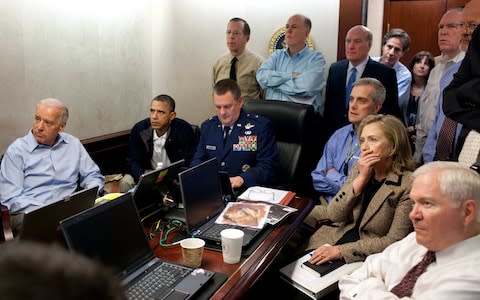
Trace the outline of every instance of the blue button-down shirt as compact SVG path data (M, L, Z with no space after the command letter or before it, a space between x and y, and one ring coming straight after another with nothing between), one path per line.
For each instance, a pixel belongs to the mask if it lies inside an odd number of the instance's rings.
M407 111L408 103L410 96L410 91L412 79L411 73L405 65L404 65L399 61L394 64L393 68L396 72L398 91L398 96L399 106L406 125L408 122L407 115ZM373 57L372 59L378 62L380 62L381 57Z
M93 161L79 140L71 135L61 132L57 142L51 147L46 145L38 144L30 130L26 136L19 138L9 146L2 160L0 170L0 202L7 207L11 213L22 213L49 204L73 193L78 187L87 188L98 186L103 190L104 180L97 165Z
M436 116L433 125L429 131L423 150L423 159L424 163L433 161L436 153L436 146L438 138L439 133L445 118L445 115L442 109L443 101L443 91L453 79L453 75L457 72L463 60L460 60L452 65L447 69L443 75L440 80L440 90L441 92L439 96L438 102L436 105ZM462 128L463 127L461 123L457 123L457 124L454 142L454 153L455 151L455 147Z
M287 49L277 50L270 57L265 60L257 71L256 78L262 88L266 90L266 99L275 100L281 100L313 105L317 112L323 113L324 105L323 90L325 86L324 70L325 66L325 59L321 53L305 47L305 48L292 56L290 56ZM299 76L293 77L291 72L298 72Z
M360 154L358 139L356 133L351 124L349 124L339 129L333 134L325 145L323 154L315 169L311 174L315 190L321 193L329 203L340 189L347 177L344 173L344 166L346 159L348 166L348 173L357 161Z

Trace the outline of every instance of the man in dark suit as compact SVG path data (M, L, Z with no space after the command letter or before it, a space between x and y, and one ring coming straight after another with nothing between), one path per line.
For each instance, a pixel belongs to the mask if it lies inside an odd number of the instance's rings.
M398 102L398 90L395 70L389 67L374 61L368 55L372 42L372 33L366 26L358 25L351 28L348 32L345 40L346 58L331 65L327 79L325 108L324 117L326 121L326 130L328 135L348 123L347 113L348 111L348 99L345 97L351 93L346 91L351 75L355 76L352 83L357 79L365 77L372 77L378 79L384 86L386 90L386 98L380 113L389 114L396 116L402 120Z
M176 117L175 106L175 102L173 98L168 95L163 94L157 96L151 101L150 108L150 117L140 121L135 124L131 131L128 148L128 152L126 160L127 164L127 172L120 184L121 191L126 191L132 187L138 181L140 176L146 171L161 167L182 159L186 160L187 166L195 153L196 141L193 130L190 124L184 120Z
M271 122L267 119L258 115L248 114L242 109L243 105L240 89L235 81L228 79L223 79L216 83L214 87L213 101L216 109L216 115L202 123L200 140L191 164L193 166L216 156L220 171L226 171L230 177L230 182L233 188L238 189L247 188L254 185L264 185L271 181L275 176L278 158L275 135Z

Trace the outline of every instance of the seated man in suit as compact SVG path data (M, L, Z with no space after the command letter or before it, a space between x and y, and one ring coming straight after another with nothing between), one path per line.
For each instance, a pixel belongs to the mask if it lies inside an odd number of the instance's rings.
M140 121L134 125L131 131L128 148L127 161L127 173L122 180L120 184L120 191L125 192L132 188L142 174L146 171L169 165L178 160L185 159L187 166L195 152L196 142L193 130L190 124L182 119L176 117L174 99L168 95L157 95L151 102L150 107L150 117Z
M315 226L314 220L316 215L321 213L317 210L323 210L341 188L354 164L356 163L360 155L360 150L358 138L356 132L361 121L367 116L371 114L377 114L381 108L385 98L386 91L382 84L377 80L373 78L361 78L354 83L350 97L349 112L348 117L350 124L339 129L333 134L325 145L323 154L315 169L311 174L315 190L320 193L320 201L322 205L317 205L308 216L305 222L313 227Z
M63 131L67 123L69 114L66 106L60 100L50 98L42 100L37 104L32 129L23 137L16 139L7 149L2 160L0 170L0 202L9 209L11 216L12 229L16 234L21 227L24 212L44 206L71 194L76 191L78 187L89 188L97 186L103 191L104 179L98 167L90 157L85 148L77 138Z
M358 79L364 77L370 77L378 79L386 89L386 98L384 103L380 112L384 114L390 114L399 118L403 121L400 111L398 101L398 91L396 75L393 69L377 62L371 59L368 54L370 50L372 42L372 33L366 26L358 25L351 28L348 32L345 41L346 60L339 61L331 65L327 80L325 102L325 115L327 135L331 135L336 130L348 124L347 114L349 97L352 83ZM352 74L355 76L353 79Z
M371 58L374 60L390 67L394 69L396 73L398 90L399 106L406 125L407 122L407 108L410 95L410 89L412 78L410 70L399 61L409 49L410 42L410 38L407 32L399 28L393 28L383 37L382 46L382 56Z
M219 170L228 172L232 188L246 188L256 185L263 185L271 182L276 174L278 155L274 131L271 122L266 118L256 115L249 114L243 111L243 99L239 88L235 81L229 79L225 79L215 83L213 99L217 115L205 121L201 126L201 135L198 147L191 164L193 166L216 156L219 164Z
M288 19L286 26L285 41L287 48L275 51L272 55L263 62L257 72L257 80L266 91L266 95L265 99L287 101L305 104L313 105L316 112L323 113L324 107L324 100L321 95L325 85L324 73L325 61L323 56L320 52L309 49L306 44L306 41L311 29L312 24L310 19L302 15L294 15Z
M434 162L423 165L413 173L414 179L410 194L414 204L409 216L415 231L403 239L387 247L383 252L369 256L360 268L340 280L339 285L341 292L340 299L354 299L456 299L461 300L480 299L480 271L480 221L479 217L480 197L480 175L456 162Z

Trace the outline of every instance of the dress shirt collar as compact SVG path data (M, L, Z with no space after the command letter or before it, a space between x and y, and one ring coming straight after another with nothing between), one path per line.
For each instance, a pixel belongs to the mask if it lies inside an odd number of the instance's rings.
M237 57L237 63L239 62L247 55L248 51L246 48L241 54L236 56L232 55L231 51L230 53L229 51L229 61L230 61L234 58L232 57Z
M465 55L465 53L464 51L460 51L460 53L455 56L456 57L450 59L446 54L442 54L440 58L440 62L443 64L445 64L449 62L451 62L455 63L460 61L464 59Z
M369 59L369 57L366 58L366 59L356 66L353 66L351 62L349 61L347 72L347 74L350 74L351 69L354 67L357 69L357 79L361 77L368 61Z
M156 130L153 130L153 140L155 141L160 139L161 140L166 140L167 135L168 136L170 129L170 127L162 136L158 136Z
M55 143L52 147L46 145L42 145L37 142L34 137L33 134L32 130L30 130L27 136L27 138L26 140L28 145L28 149L31 153L32 152L38 147L46 147L53 148L57 146L58 144L63 143L68 143L68 142L65 135L61 132L59 132L57 139L57 140Z
M289 51L288 53L288 48L283 49L284 55L289 56L287 57L296 57L300 56L300 57L305 55L309 50L309 49L305 43L305 47L301 50L296 53L292 56L290 56Z
M436 252L436 258L438 264L442 264L449 263L453 257L459 258L479 250L480 248L480 234L470 238L453 245L443 250Z

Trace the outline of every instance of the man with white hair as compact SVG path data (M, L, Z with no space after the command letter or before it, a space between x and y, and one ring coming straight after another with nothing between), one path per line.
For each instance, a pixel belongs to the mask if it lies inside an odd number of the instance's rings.
M91 158L78 138L63 132L69 116L68 109L62 102L56 99L49 98L42 100L37 104L32 128L25 136L17 139L8 147L1 162L0 171L0 200L2 204L8 207L11 217L12 230L16 233L21 227L24 213L51 203L75 192L79 186L83 188L89 188L97 186L102 190L104 185L104 180L98 167Z
M415 202L410 215L415 231L400 241L389 246L381 253L369 256L361 268L343 278L338 284L341 291L340 299L457 299L480 299L480 250L480 175L467 167L455 162L438 161L422 166L414 172L414 180L409 197Z

